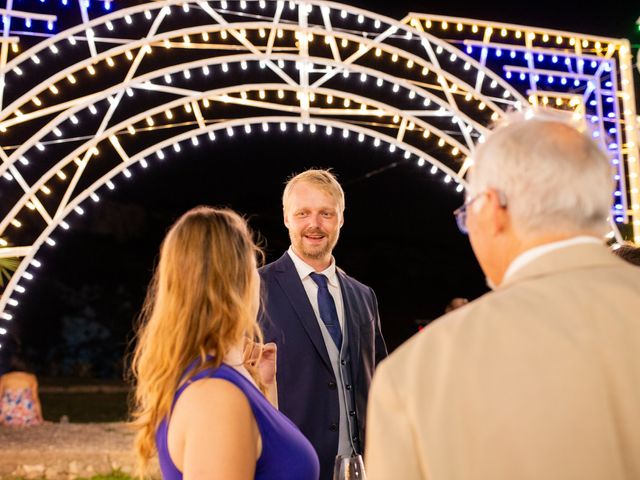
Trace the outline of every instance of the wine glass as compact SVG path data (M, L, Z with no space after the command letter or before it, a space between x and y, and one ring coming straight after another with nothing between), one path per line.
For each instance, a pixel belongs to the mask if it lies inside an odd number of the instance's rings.
M333 480L366 480L366 476L364 468L363 460L361 455L347 456L338 455L335 460L334 469Z

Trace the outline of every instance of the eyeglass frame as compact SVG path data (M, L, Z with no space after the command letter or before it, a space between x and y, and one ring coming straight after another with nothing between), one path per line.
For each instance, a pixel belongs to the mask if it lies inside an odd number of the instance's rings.
M489 189L480 192L464 202L460 207L453 211L457 226L460 232L464 235L468 235L468 229L466 225L467 217L467 208L476 201L476 200L489 193ZM493 189L498 194L499 204L500 208L507 208L507 203L506 196L502 191Z

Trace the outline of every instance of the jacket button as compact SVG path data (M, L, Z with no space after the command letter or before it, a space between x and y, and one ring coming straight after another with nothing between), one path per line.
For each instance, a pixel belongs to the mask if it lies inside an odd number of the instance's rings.
M345 388L348 390L352 390L350 389L352 388L350 384L348 384L348 386L347 384Z
M352 411L349 412L349 415L353 417L354 415L355 417L356 412L352 410Z
M341 364L344 365L346 365L346 360L341 360Z
M337 431L338 429L338 427L336 423L332 423L329 427L329 430L333 432Z
M329 389L334 390L335 390L337 386L335 381L329 381L328 384Z

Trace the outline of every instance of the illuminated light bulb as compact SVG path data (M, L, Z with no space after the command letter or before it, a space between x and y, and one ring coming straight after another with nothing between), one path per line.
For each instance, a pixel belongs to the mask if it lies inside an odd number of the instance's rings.
M131 51L127 50L126 52L125 50L125 57L129 60L131 61L133 58L133 53L132 55Z
M442 54L444 49L443 48L441 45L439 45L436 50L437 55L438 54Z
M397 53L394 53L391 58L391 59L393 62L397 62L399 58Z
M283 38L284 33L282 29L278 29L277 32L277 37L279 38Z
M24 156L21 156L19 159L20 163L26 166L26 165L30 164L29 163L28 159Z
M472 31L473 33L477 33L478 31L478 26L474 24L473 26L472 24Z
M379 147L381 143L380 139L376 137L374 140L374 143L373 143L375 147Z
M96 72L94 67L92 66L94 65L89 65L87 68L88 72L92 75L95 75Z
M446 21L442 21L441 26L442 30L447 30L448 26L448 23Z
M172 83L172 79L171 75L167 73L167 74L164 75L164 79L165 83L170 84Z
M465 96L464 98L466 101L470 101L472 99L472 95L469 91Z
M453 53L452 53L449 58L450 61L453 62L457 59L457 56Z
M40 60L38 56L34 54L31 58L32 61L36 64L40 64Z
M18 306L19 302L14 299L8 299L7 303L12 306ZM6 329L5 332L6 334Z
M279 99L283 99L284 97L284 91L280 89L277 91L277 95Z
M501 35L502 37L506 37L507 36L507 32L506 28L502 28L501 31Z
M376 84L379 88L380 87L383 85L383 80L380 78L378 78L376 82Z
M365 135L363 133L359 133L358 137L358 141L361 142L363 142L365 138Z
M364 22L364 17L361 13L357 18L357 22L361 24Z
M423 67L422 72L421 72L423 76L426 76L429 72L429 71L428 67L424 66L426 67Z
M589 44L588 40L584 39L582 42L582 46L583 48L587 48Z
M482 102L478 105L478 109L480 110L484 110L486 106L484 102Z
M125 22L130 25L132 23L132 19L130 15L126 15L125 18Z
M396 145L394 144L390 144L389 147L389 152L391 153L395 152L396 149Z
M169 49L171 48L171 43L167 37L163 42L163 44L164 48Z
M251 134L251 126L248 124L247 123L244 127L245 133L249 134L250 132Z
M515 33L515 37L518 39L520 39L522 36L522 32L520 31L516 31Z
M349 131L347 129L343 129L342 135L345 139L349 137Z
M127 96L132 97L134 94L133 90L129 87L127 87L125 91L126 91Z
M243 9L243 10L247 8L247 4L245 0L241 0L240 5L241 9Z
M99 202L100 199L98 195L94 193L91 193L90 197L95 203Z
M395 94L396 93L398 92L400 87L399 86L398 84L394 84L392 88L392 90Z
M61 170L59 170L56 174L61 180L65 180L67 178L65 173Z
M190 103L186 103L184 104L184 108L187 114L192 112L192 108Z
M326 98L327 105L328 104L332 104L333 100L333 96L332 95L328 95Z
M438 168L434 165L433 165L430 170L430 173L433 174L437 173Z
M154 126L154 121L152 117L147 117L146 120L146 122L149 127Z
M423 102L423 105L426 107L430 106L431 102L432 101L428 98L425 98Z
M259 6L262 10L263 9L266 7L266 3L265 0L260 0L259 2Z
M463 25L460 23L459 22L456 26L457 31L461 32L463 29Z
M16 66L13 70L17 75L21 76L23 73L22 69L20 67Z
M132 173L127 169L125 168L122 173L124 174L126 178L130 178L132 177Z
M219 3L221 4L221 8L226 9L227 9L227 2L223 0Z
M400 118L398 114L395 114L392 119L393 123L397 123L399 122L399 118Z
M54 85L51 85L49 88L50 91L55 95L57 95L59 92L58 88Z
M203 98L202 101L204 107L207 108L210 106L210 102L209 99L205 98Z
M576 39L575 38L571 38L569 42L569 43L571 46L575 46L576 42Z
M65 230L69 230L70 226L65 221L61 221L60 224L61 227Z
M42 103L38 97L36 96L35 95L32 99L32 101L35 105L40 106L42 105Z
M350 105L350 99L346 98L345 98L343 103L345 108L348 108Z
M52 194L50 188L45 185L44 184L41 188L41 191L46 195Z
M223 72L228 72L229 68L227 63L225 63L227 62L223 63L221 69L222 67Z
M226 40L228 36L227 31L225 30L221 30L220 33L221 38L224 40Z
M191 77L190 70L186 69L183 71L183 75L185 79L190 79Z
M129 125L128 124L127 129L130 135L134 135L136 132L135 128L131 125Z
M12 219L14 220L11 220L11 224L17 228L20 228L22 226L21 222L16 219Z
M493 112L491 116L491 120L493 121L497 120L499 116L497 112Z

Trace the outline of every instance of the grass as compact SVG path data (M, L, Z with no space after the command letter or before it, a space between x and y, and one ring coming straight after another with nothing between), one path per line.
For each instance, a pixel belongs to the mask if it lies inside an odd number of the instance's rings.
M135 480L134 478L124 473L119 470L115 470L110 473L105 475L97 475L90 477L78 477L74 480ZM28 480L24 477L15 477L9 480Z
M75 423L98 422L117 422L127 420L127 392L103 393L41 393L40 397L44 419L53 422L58 422L63 415L67 416L70 422Z

